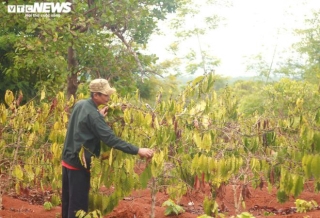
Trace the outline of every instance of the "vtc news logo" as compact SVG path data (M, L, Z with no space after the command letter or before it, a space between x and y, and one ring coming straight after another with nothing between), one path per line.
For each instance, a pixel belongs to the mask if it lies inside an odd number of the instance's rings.
M37 2L32 5L8 5L7 10L8 8L8 13L67 13L71 12L71 2L59 3L46 2L38 3Z

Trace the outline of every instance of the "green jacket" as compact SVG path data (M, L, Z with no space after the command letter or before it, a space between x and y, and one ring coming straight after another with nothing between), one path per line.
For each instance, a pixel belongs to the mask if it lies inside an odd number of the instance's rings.
M114 148L130 154L137 154L139 149L139 148L131 144L124 141L116 136L112 130L107 124L104 119L104 118L100 113L96 105L91 98L90 99L82 100L78 101L75 105L69 120L68 128L64 145L62 156L62 160L68 164L74 167L82 169L84 168L79 158L79 153L83 145L85 153L84 154L87 165L87 169L90 169L91 156L99 157L101 148L99 143L102 141L107 145Z

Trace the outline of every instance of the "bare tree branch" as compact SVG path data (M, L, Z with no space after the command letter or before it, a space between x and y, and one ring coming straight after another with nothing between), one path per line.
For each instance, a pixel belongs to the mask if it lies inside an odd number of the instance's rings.
M111 30L123 43L127 48L128 50L133 56L135 60L138 65L138 67L141 72L142 76L145 76L146 72L142 65L140 60L137 54L132 48L129 44L125 39L122 34L121 34L117 31L115 30L117 29L112 28Z

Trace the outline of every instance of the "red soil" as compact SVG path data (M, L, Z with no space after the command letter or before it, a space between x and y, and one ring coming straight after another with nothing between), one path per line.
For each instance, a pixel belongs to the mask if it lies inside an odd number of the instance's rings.
M298 213L294 212L295 203L295 199L290 198L289 201L283 204L277 202L275 189L270 194L265 186L261 190L249 188L251 194L250 198L246 200L246 208L241 211L249 211L256 217L285 218L316 218L320 217L320 210L317 208L306 213ZM61 217L61 207L56 207L48 211L45 210L42 204L40 204L40 193L33 193L31 192L26 195L15 196L13 195L4 194L2 203L3 207L0 211L0 218L5 218L9 217L16 218L44 218L56 218ZM120 201L118 206L109 214L104 217L107 218L149 218L151 211L151 198L150 189L135 191L129 196ZM195 218L203 214L204 214L202 206L204 197L208 191L208 186L205 192L199 191L190 193L182 198L179 203L185 210L185 212L179 215L173 215L168 217L187 218ZM234 197L231 186L227 186L223 192L223 199L217 200L220 209L224 210L225 217L229 217L235 214L235 210ZM160 205L169 198L164 192L159 192L156 197L155 218L162 218L166 217L164 214L165 208ZM296 198L308 201L314 200L320 204L320 195L314 192L311 183L306 185L306 187L302 194ZM285 215L271 215L267 213L272 209L278 213L282 213ZM193 205L189 206L189 202L193 202ZM42 202L45 200L42 195Z

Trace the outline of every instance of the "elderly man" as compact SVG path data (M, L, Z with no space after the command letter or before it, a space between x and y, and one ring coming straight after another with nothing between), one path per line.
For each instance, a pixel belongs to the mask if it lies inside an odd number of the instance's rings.
M105 107L99 111L98 106L107 104L110 99L110 97L116 90L110 86L107 80L103 79L96 79L91 81L89 87L91 94L91 98L85 100L81 100L76 103L70 117L62 156L62 218L74 218L76 211L81 210L88 211L88 203L90 183L90 162L92 156L99 157L100 153L100 141L103 141L107 145L126 153L134 155L138 154L142 157L151 158L153 155L153 150L146 148L139 148L117 137L105 121L104 117L107 113ZM79 153L82 148L85 154L79 159Z

